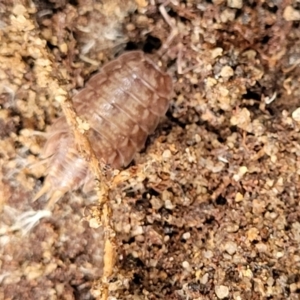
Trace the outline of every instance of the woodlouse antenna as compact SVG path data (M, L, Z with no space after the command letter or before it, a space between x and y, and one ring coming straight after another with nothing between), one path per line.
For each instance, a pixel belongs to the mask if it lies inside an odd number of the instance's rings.
M160 58L166 54L169 50L173 40L179 35L179 31L176 25L176 24L175 20L171 18L166 9L166 5L171 2L168 0L159 6L159 10L166 23L170 26L171 30L171 32L167 39L163 44L161 48L158 52L158 54ZM176 47L177 51L178 51L177 62L177 73L180 74L184 74L186 71L182 69L183 44L182 43L178 43Z
M167 12L165 7L169 1L168 1L159 6L159 10L165 21L170 27L171 28L171 32L167 39L163 44L158 52L157 52L159 57L161 57L166 54L169 49L171 44L174 39L178 34L179 33L174 21L172 19Z
M170 46L175 38L177 36L180 34L175 21L173 18L171 18L166 9L166 7L171 1L173 5L178 5L178 2L170 0L166 0L165 2L160 5L159 6L159 10L166 23L170 26L171 30L171 32L167 39L163 44L158 52L157 52L160 58L168 52L171 47ZM175 46L178 53L177 56L177 73L181 75L193 70L201 65L200 63L194 66L189 67L185 69L182 68L183 54L184 47L182 43L179 42L176 46Z
M23 234L24 235L28 233L33 228L44 218L47 218L51 216L51 211L46 209L42 210L34 211L28 211L23 213L16 218L16 222L15 223L10 229L12 231L21 230Z

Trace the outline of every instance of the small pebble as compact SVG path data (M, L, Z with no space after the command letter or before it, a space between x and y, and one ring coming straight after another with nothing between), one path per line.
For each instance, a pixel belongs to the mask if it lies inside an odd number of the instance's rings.
M89 220L89 226L92 228L96 229L100 227L101 225L99 222L99 220L95 218L93 218Z
M248 168L245 166L241 166L238 171L238 173L233 176L233 178L235 181L239 181L248 171Z
M243 276L249 278L253 278L253 273L248 267L247 269L243 269L241 272Z
M298 288L298 287L297 283L292 283L291 285L290 283L289 289L290 287L290 291L293 293L295 293Z
M234 75L234 70L229 66L224 66L221 71L220 74L220 76L224 78L228 78Z
M236 13L234 9L228 8L226 9L220 14L220 18L222 23L226 23L230 21L234 21Z
M209 250L205 251L203 251L203 255L205 258L210 259L213 257L213 252Z
M147 6L148 5L148 1L144 0L136 0L136 2L140 8L141 6L142 8Z
M237 224L232 223L234 224L230 224L226 227L226 231L229 233L233 233L238 231L239 229L239 225Z
M243 5L243 1L241 0L227 0L227 6L233 8L241 9Z
M242 300L241 295L240 297L239 292L235 292L233 296L233 299L236 300Z
M217 58L217 57L222 55L223 51L223 49L219 47L217 48L216 48L212 50L211 51L211 55L213 59Z
M133 227L131 232L132 236L135 236L140 235L144 233L143 227L139 225Z
M275 253L275 257L278 259L283 257L284 256L284 252L279 252L281 251Z
M207 284L209 278L209 274L207 273L205 273L200 279L200 283L204 285Z
M19 15L23 15L25 14L27 10L23 5L19 4L16 4L18 5L15 5L12 11L14 15L18 16Z
M258 251L262 253L267 253L268 251L268 245L267 245L263 243L257 243L255 246Z
M132 23L128 23L126 26L127 31L131 31L135 30L135 25Z
M283 13L283 16L286 21L299 21L300 19L300 11L299 11L295 9L291 6L290 5L286 7Z
M231 241L228 241L224 246L224 248L229 255L233 255L237 250L237 244Z
M243 201L244 197L242 194L238 192L235 197L235 201L238 202L239 202Z
M136 21L137 24L141 26L146 26L148 24L149 20L147 16L143 15L138 15Z
M219 286L215 286L215 292L218 298L219 299L223 299L227 297L228 297L229 293L229 288L227 286L221 285Z
M68 52L68 45L65 43L63 43L59 45L59 48L62 53L65 54Z
M165 208L171 210L175 209L174 208L174 206L170 200L166 200L165 203Z
M300 122L300 107L298 108L297 109L293 111L292 116L292 117L295 121Z
M165 159L169 159L172 155L171 151L168 149L164 151L162 155L163 158Z
M163 206L163 202L157 197L155 197L153 196L150 201L151 204L153 209L158 210Z
M182 264L183 268L189 268L189 263L186 261L185 260Z
M260 199L255 199L252 201L253 213L257 215L258 214L262 214L265 210L266 205L265 201L259 200Z
M137 235L136 237L135 235L135 240L136 242L140 242L141 243L145 241L145 239L144 235Z
M190 232L187 232L183 234L182 237L184 240L188 240L191 236Z
M247 233L247 237L250 242L251 242L258 239L259 235L259 233L258 229L253 227L254 228L250 228Z

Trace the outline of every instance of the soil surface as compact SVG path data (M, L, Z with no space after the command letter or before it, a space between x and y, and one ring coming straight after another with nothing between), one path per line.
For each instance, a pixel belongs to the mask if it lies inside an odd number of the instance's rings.
M50 212L45 210L47 197L31 201L42 186L47 167L40 158L50 125L63 113L56 93L65 91L72 97L101 66L126 51L140 49L147 53L173 77L174 91L169 110L153 135L149 137L144 150L136 155L129 167L121 170L106 169L110 190L107 196L112 212L112 222L115 231L116 261L110 281L110 299L254 299L300 299L300 180L300 75L300 7L297 1L193 0L160 2L153 0L105 0L101 1L69 0L1 0L0 5L0 270L0 299L81 299L99 299L101 292L101 277L103 272L104 230L95 220L95 214L101 215L95 192L84 193L81 189L64 194Z

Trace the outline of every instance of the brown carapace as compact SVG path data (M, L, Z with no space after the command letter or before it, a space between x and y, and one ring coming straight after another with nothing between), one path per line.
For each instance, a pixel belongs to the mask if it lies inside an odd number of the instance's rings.
M86 133L96 157L115 168L126 167L132 160L135 154L143 148L148 135L156 129L160 119L168 110L170 99L173 89L172 78L168 74L161 71L156 64L141 51L133 51L124 54L107 64L96 74L89 79L83 89L73 97L73 105L78 116L89 123L90 128ZM93 179L93 175L89 170L88 163L81 157L76 148L74 137L64 117L60 117L51 127L48 139L44 148L43 155L47 160L48 167L43 187L35 197L35 201L45 193L50 199L48 205L55 203L64 193L83 187L85 189Z

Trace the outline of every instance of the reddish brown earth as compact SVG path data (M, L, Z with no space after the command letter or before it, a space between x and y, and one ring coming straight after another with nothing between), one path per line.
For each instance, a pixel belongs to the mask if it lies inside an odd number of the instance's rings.
M169 111L143 150L129 167L120 171L108 169L108 179L111 189L107 196L113 212L112 221L116 232L117 258L111 282L111 299L300 299L300 213L299 198L300 136L299 85L300 39L300 8L298 3L290 1L191 1L166 2L165 9L178 32L160 61L173 78L174 92ZM44 133L62 112L56 93L66 91L72 96L100 66L127 50L140 49L155 56L160 45L165 43L171 30L159 10L157 1L76 1L58 0L12 1L5 0L0 3L0 281L0 299L98 299L103 265L103 230L92 217L98 210L96 193L86 195L81 190L67 194L55 204L51 216L44 217L28 232L24 226L24 213L30 211L34 217L46 206L46 199L31 201L42 185L45 167L37 164L45 141Z

